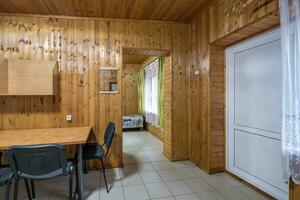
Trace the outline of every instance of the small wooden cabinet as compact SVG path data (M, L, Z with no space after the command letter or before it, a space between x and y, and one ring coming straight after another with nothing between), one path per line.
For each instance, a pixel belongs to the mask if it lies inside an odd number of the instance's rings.
M58 91L58 65L57 61L49 61L27 60L18 60L0 59L0 95L4 96L17 95L56 95Z

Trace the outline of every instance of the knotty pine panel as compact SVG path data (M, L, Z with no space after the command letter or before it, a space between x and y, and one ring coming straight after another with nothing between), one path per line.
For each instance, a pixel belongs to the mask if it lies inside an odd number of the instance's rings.
M168 100L173 112L166 112L169 119L176 119L166 123L169 130L175 122L178 129L176 132L168 132L170 141L165 141L165 148L169 151L170 159L187 157L187 151L182 152L181 148L171 148L173 144L172 138L177 138L176 146L186 146L187 118L184 118L186 110L180 107L187 105L186 91L188 76L186 76L187 62L187 43L185 43L187 24L158 22L91 19L61 18L38 16L27 17L17 16L0 16L0 55L7 58L20 59L58 60L60 69L59 80L59 94L55 96L19 97L14 96L0 97L0 129L13 129L81 126L92 126L95 132L96 138L99 142L103 142L103 136L106 125L109 121L114 121L117 126L115 139L111 149L108 165L113 166L122 166L122 132L121 127L122 89L121 85L122 65L122 48L154 49L172 52L172 56L176 61L171 67L169 77L176 76L172 85L172 90L167 92L174 94ZM115 67L119 69L118 74L119 94L99 94L99 67ZM65 116L70 113L74 116L71 122L65 121ZM182 123L179 115L183 117Z
M122 95L122 116L133 115L139 114L138 113L138 73L142 65L138 64L126 64L124 65L123 65L122 86L123 90Z
M205 0L188 0L190 1L182 0L170 1L137 0L110 0L109 2L102 0L74 1L63 0L41 1L36 2L36 0L15 0L13 1L2 1L0 5L0 12L33 14L54 15L65 15L72 16L93 17L112 18L121 19L131 19L154 20L184 21L189 21L198 13L206 2Z
M278 0L217 0L211 4L198 15L191 23L189 27L190 32L189 43L189 63L190 73L189 86L189 149L189 156L192 161L209 173L223 171L225 166L225 80L224 47L228 46L246 39L261 32L271 29L279 24L278 8ZM199 71L199 75L195 75L195 71Z
M173 57L169 56L168 57L164 57L164 64L163 62L164 70L164 112L163 117L164 115L163 135L164 149L163 151L164 155L170 159L172 159L172 150L173 152L171 141L172 143L172 81L173 83L172 76L172 58Z

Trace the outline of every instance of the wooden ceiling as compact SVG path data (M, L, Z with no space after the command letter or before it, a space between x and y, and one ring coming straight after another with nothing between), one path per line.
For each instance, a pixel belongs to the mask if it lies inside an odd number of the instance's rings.
M207 3L211 1L207 0L0 0L0 12L7 13L32 14L53 15L62 15L71 16L90 17L111 18L122 19L158 20L185 22L192 20Z
M144 55L123 55L123 64L141 64L145 62L150 56Z

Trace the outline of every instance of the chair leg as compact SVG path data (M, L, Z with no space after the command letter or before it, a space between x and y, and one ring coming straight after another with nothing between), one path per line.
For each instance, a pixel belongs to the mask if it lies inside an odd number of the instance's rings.
M27 179L24 179L26 188L27 194L29 200L32 200L31 193L28 181Z
M78 169L76 164L75 166L75 176L76 182L74 194L73 199L76 199L76 196L78 192Z
M69 200L72 200L73 196L73 174L69 175Z
M10 179L7 183L6 190L4 198L5 200L9 200L10 192L11 181Z
M32 180L30 181L32 193L32 198L35 199L36 198L35 191L34 181Z
M86 160L83 161L84 167L83 166L84 170L84 172L86 175L89 171L89 162Z
M2 158L2 154L3 155L1 151L0 152L0 166L3 164L1 163L2 161L1 162Z
M18 195L18 191L19 179L17 178L15 178L15 184L14 191L14 195L13 199L16 200L17 200Z
M105 172L105 168L103 159L101 159L102 168L103 172L104 179L107 192L108 194L109 192L107 184L106 176Z

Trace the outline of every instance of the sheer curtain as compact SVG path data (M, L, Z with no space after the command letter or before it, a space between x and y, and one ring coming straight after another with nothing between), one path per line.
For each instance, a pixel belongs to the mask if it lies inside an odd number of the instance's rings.
M145 69L145 86L144 95L145 101L144 99L145 106L144 104L145 116L145 121L155 126L158 126L158 116L157 118L158 112L158 60L155 60L155 61L149 64Z
M144 115L144 103L145 105L144 101L145 97L144 99L145 93L144 91L145 87L145 71L146 70L142 69L138 72L138 110L139 114Z
M280 0L281 29L283 70L283 82L282 115L282 149L285 175L286 181L290 176L296 184L300 184L300 59L300 0Z

